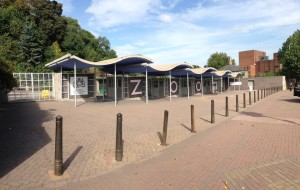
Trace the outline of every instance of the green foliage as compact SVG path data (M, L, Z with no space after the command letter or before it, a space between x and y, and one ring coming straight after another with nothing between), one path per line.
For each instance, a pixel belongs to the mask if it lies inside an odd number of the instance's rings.
M110 44L108 39L102 36L95 38L90 32L83 30L75 19L62 16L62 4L48 0L0 0L0 56L2 60L7 63L14 72L45 72L50 71L44 65L49 62L62 56L69 53L91 61L97 61L116 57L116 52L110 48Z
M217 69L219 69L223 67L228 64L229 60L230 57L225 53L221 52L220 53L216 52L217 53L213 53L208 60L207 65L207 67L213 67Z
M279 49L278 54L278 58L281 64L283 65L282 72L287 78L292 79L300 79L300 30L297 30L283 43L282 48Z
M257 77L270 77L275 76L279 76L282 74L279 72L268 72L266 73L259 73L258 72Z
M24 60L21 64L21 67L22 65L24 71L31 72L29 71L34 71L34 68L42 63L43 55L44 42L39 30L35 26L35 24L29 21L24 24L23 30L20 37L19 48L20 46L21 59Z
M198 65L193 65L194 68L200 68L200 66Z
M12 74L12 69L9 63L5 61L0 58L0 90L7 89L9 91L14 87L18 84L17 83Z

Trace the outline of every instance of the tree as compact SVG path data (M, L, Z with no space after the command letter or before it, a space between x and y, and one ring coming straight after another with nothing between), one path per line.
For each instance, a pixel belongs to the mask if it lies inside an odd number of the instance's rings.
M289 79L296 79L300 80L300 30L297 30L283 43L282 48L280 48L278 52L278 56L279 62L283 65L282 69L282 73Z
M62 12L62 5L53 0L0 0L0 58L5 62L10 65L14 72L47 72L50 70L45 68L45 64L60 57L66 53L70 53L84 59L92 61L99 61L105 59L116 57L116 52L110 48L110 44L108 39L101 36L97 38L89 32L80 28L77 20L67 17L61 16Z
M26 22L23 28L23 30L20 37L20 45L19 43L22 58L24 61L22 62L24 69L25 70L30 72L34 71L34 68L42 63L43 53L43 47L44 43L42 39L39 31L32 22L28 21L30 22Z
M215 69L219 69L223 67L228 64L230 56L229 58L226 53L220 52L221 53L215 52L217 53L213 53L208 60L207 65L209 67L214 67Z
M5 89L9 91L14 87L18 84L17 83L12 74L12 69L10 65L7 61L4 61L0 56L0 91L1 91Z

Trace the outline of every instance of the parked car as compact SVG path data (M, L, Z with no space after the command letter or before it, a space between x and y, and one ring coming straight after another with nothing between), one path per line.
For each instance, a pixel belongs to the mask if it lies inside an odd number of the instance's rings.
M295 83L294 92L294 96L296 96L300 97L300 81L297 81L296 85Z

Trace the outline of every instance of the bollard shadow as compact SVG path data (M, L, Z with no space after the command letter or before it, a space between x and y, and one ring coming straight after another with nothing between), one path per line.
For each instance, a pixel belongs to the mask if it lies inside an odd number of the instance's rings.
M64 163L63 166L63 170L66 171L72 162L79 153L83 147L82 146L78 146L77 148L69 157Z
M243 112L241 113L252 117L263 117L270 118L276 120L287 122L293 124L300 125L300 123L297 123L293 121L283 119L273 118L275 117L266 116L262 114L254 112L244 112L246 111Z
M159 138L161 145L163 142L163 136L161 132L157 132L157 134Z
M202 117L198 118L209 123L211 123L211 121L204 118L200 118Z
M181 126L182 126L189 131L191 131L191 128L187 127L185 124L181 124Z
M51 141L51 139L48 134L43 125L47 121L54 119L54 113L55 109L41 110L40 106L43 102L40 103L36 102L32 102L28 103L17 103L5 104L1 105L0 112L0 152L0 178L4 176L13 170L21 164L26 160L31 157L40 150Z
M224 114L214 113L217 115L218 115L226 117L226 115Z

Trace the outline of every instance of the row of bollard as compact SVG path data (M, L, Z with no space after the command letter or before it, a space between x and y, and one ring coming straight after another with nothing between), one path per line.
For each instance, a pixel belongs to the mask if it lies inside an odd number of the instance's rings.
M56 123L55 146L55 154L54 171L54 175L58 176L62 176L63 174L63 132L62 134L63 118L59 114L56 118ZM122 114L118 112L117 116L116 135L116 139L115 160L121 163L123 156L123 151L122 126ZM256 91L254 91L254 104L256 101L256 97L258 101L274 93L281 91L283 87L272 87L272 88L257 90L257 97L256 95ZM164 111L163 132L161 142L161 146L167 146L167 139L168 117L168 112L167 110ZM191 105L191 132L194 133L196 132L195 128L194 105ZM211 123L215 123L215 119L214 100L211 100ZM228 97L226 95L225 100L225 116L228 117L229 115ZM236 97L236 112L239 112L239 99L237 94ZM243 107L246 108L246 93L243 93ZM251 105L251 92L249 92L249 105Z

